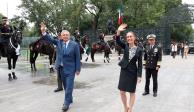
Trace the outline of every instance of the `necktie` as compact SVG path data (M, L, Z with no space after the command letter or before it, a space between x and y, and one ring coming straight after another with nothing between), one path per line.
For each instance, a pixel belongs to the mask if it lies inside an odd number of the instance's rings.
M64 51L66 55L67 46L66 41L64 44Z
M62 63L59 65L63 66L63 48L62 50L63 46L63 42L61 40L60 43L60 55L59 59L60 61L58 62Z

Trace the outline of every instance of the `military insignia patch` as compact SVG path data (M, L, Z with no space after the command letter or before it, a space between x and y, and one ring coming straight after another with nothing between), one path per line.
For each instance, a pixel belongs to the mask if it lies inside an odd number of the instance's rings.
M155 47L154 52L158 52L158 49L156 48Z

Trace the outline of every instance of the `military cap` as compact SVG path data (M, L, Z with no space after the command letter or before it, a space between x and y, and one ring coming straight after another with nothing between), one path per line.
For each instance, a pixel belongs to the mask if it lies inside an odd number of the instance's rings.
M156 35L155 34L151 34L147 36L147 39L156 39Z

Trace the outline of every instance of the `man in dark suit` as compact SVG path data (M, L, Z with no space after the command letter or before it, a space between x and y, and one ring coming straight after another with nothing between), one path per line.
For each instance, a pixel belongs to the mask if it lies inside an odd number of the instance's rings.
M152 34L151 34L147 36L147 38L149 45L146 47L144 56L144 60L143 64L145 68L146 72L146 77L145 92L143 94L144 96L149 94L149 89L150 81L151 75L153 79L153 92L154 92L153 96L156 97L157 97L158 85L158 80L157 82L158 74L158 70L159 70L162 58L162 52L160 47L156 45L156 35Z
M68 110L71 103L73 103L73 99L72 92L73 94L74 81L75 75L79 75L80 73L81 67L80 58L80 54L79 45L75 42L70 40L70 35L69 31L65 30L64 29L61 33L61 38L63 41L53 39L50 35L46 33L46 26L43 24L41 24L41 32L43 36L42 38L47 40L51 42L57 46L60 46L61 44L60 55L60 61L58 61L63 68L63 72L61 75L61 79L62 77L63 84L65 91L65 97L63 106L62 110L65 111L67 111Z

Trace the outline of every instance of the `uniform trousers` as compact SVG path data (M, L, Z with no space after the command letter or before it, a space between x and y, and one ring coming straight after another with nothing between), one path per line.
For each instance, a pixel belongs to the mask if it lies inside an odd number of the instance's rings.
M149 92L150 78L152 77L153 81L153 92L156 93L157 93L158 89L158 79L157 81L158 75L158 70L150 68L146 68L146 79L145 92L146 92L150 93Z

